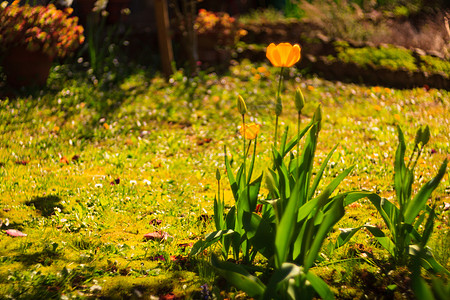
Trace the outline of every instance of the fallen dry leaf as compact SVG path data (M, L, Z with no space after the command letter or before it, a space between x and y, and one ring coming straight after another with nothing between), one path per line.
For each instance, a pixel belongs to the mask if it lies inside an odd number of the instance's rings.
M166 240L170 237L171 237L168 233L161 231L158 231L154 232L148 233L144 235L144 239L149 240L162 240L162 239Z
M14 229L10 229L5 231L6 233L7 234L13 237L23 237L28 235L24 233L23 233L20 231Z
M67 157L64 156L60 159L60 163L67 164L69 164L69 159L68 161Z
M116 179L110 182L110 185L116 185L120 184L120 178L116 178Z

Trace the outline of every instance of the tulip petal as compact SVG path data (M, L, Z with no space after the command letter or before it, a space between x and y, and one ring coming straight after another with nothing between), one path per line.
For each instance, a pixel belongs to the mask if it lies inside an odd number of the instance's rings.
M287 65L287 60L292 49L292 45L289 43L280 43L277 47L281 57L281 66L286 67Z
M286 60L286 67L290 67L292 66L300 60L300 49L299 45L295 44L292 48Z
M240 131L241 135L245 136L245 138L249 140L254 139L256 138L258 134L260 129L260 125L258 124L253 123L247 124L247 123L243 126L241 126ZM245 127L245 132L244 130Z
M279 66L279 54L277 58L275 58L275 53L274 53L276 49L276 45L273 43L271 43L267 48L266 52L266 56L274 66Z

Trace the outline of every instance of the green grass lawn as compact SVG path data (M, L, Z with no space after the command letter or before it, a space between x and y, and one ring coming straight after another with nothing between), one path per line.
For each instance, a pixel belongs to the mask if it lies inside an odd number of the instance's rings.
M217 167L224 177L223 146L227 145L235 162L240 161L240 116L235 105L239 93L246 100L251 120L262 125L257 150L257 175L270 165L269 146L273 142L275 97L278 70L265 64L257 65L244 62L234 66L224 75L204 73L191 79L178 72L167 81L158 76L148 76L144 70L136 71L118 83L94 86L80 71L67 76L68 67L64 66L52 71L48 89L15 99L0 99L0 218L3 223L0 229L0 298L32 299L105 297L110 298L135 298L172 293L198 299L202 285L206 283L218 293L239 298L240 293L219 282L205 260L209 256L186 258L192 244L213 229L213 202L217 187L215 175ZM318 146L317 165L335 145L340 143L325 174L324 185L350 165L356 166L342 185L343 190L363 189L377 192L388 199L393 199L393 163L397 142L396 125L401 125L411 152L416 130L422 125L430 125L431 138L417 166L416 188L431 179L450 152L450 95L448 91L429 89L402 90L338 83L301 75L300 71L292 67L284 84L282 126L295 127L297 122L294 101L295 88L301 87L306 99L302 124L309 122L317 105L322 104L323 124ZM324 250L325 260L312 270L327 280L339 298L363 296L364 282L356 279L364 271L376 275L384 272L375 262L387 262L387 254L375 245L370 235L360 231L351 242L331 255ZM440 263L450 268L449 216L443 205L450 202L449 171L431 198L437 205L437 219L429 245ZM347 214L337 227L355 227L367 223L382 224L376 210L363 199L347 209ZM376 279L387 286L398 285L403 270L397 270L397 277ZM374 257L360 261L361 244L373 250ZM6 234L7 228L19 230L28 236L11 237ZM233 201L227 182L222 179L227 204ZM145 239L144 234L161 232L164 239Z

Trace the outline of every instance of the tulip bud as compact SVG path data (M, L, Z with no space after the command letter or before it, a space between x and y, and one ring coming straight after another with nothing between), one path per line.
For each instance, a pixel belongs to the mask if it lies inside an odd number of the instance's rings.
M415 138L415 145L417 145L421 142L422 138L422 127L421 127L417 130Z
M321 129L322 114L321 110L321 106L320 103L314 114L313 119L314 122L317 122L317 128L319 132Z
M220 181L221 177L221 175L219 169L216 169L216 180L219 181Z
M305 101L304 97L300 88L297 88L295 94L295 104L298 112L301 112L302 108L304 107Z
M237 102L237 106L238 110L241 115L245 115L247 113L247 109L245 101L241 95L239 95L238 98Z
M429 142L430 136L430 130L428 125L426 126L422 129L421 140L423 146L424 146Z

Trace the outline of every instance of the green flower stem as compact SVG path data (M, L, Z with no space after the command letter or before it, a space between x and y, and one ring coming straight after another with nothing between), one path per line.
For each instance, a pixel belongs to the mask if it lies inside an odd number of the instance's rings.
M246 142L245 133L246 135L245 129L246 131L245 122L245 114L242 114L242 118L243 134L243 153L244 171L244 180L245 184L247 182L246 167L246 155L247 157L246 148Z
M275 131L274 146L276 150L277 145L278 131L278 118L281 113L282 109L282 104L280 95L281 93L281 89L283 74L284 67L281 67L277 93L275 110L276 118L275 127Z
M297 135L301 134L300 133L301 123L301 111L298 111L298 115L297 130ZM299 167L299 147L300 141L298 141L297 144L297 170Z
M407 165L407 169L409 169L410 166L414 156L414 154L418 148L418 144L415 144L414 148L412 152Z

